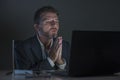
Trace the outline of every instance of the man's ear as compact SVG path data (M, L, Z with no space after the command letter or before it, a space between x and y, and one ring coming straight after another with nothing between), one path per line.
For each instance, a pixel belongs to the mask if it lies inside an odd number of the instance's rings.
M32 25L34 26L35 31L38 31L39 29L39 25L37 24Z

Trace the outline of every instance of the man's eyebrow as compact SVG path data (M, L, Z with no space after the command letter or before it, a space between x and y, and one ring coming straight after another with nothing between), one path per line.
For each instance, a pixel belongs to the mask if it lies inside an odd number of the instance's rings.
M49 19L47 18L43 18L42 21Z
M42 19L42 21L47 20L51 20L47 17L46 17ZM58 20L58 18L54 18L52 19Z

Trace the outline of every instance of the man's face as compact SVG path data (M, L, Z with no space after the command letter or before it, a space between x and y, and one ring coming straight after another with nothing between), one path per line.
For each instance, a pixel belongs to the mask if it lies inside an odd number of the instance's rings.
M38 33L43 36L50 38L52 38L56 36L58 32L59 28L59 22L57 14L52 12L45 12L39 16L41 17L40 24L38 25L39 29L38 31L40 31Z

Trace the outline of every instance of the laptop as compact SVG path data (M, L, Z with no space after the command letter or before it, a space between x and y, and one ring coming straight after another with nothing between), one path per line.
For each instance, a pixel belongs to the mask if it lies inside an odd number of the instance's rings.
M120 72L120 32L118 31L73 31L72 33L71 50L70 58L69 67L68 75L73 77L90 76L100 76L113 75L115 73Z

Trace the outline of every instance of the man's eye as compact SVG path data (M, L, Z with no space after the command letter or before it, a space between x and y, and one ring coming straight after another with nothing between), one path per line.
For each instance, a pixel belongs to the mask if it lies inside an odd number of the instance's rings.
M44 23L50 23L52 21L47 21Z
M42 22L45 24L50 24L54 22L54 23L58 24L60 22L57 20L46 20Z
M43 21L43 23L49 23L51 21Z

